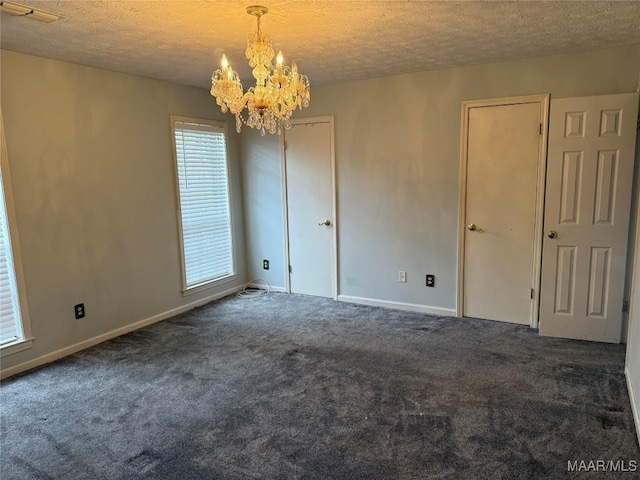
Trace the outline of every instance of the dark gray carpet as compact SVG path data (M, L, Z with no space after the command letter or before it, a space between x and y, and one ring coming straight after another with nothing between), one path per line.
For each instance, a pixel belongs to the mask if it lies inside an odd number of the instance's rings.
M526 327L479 320L434 317L294 295L272 294L257 299L228 298L103 344L43 368L4 382L0 389L1 421L1 479L430 479L608 478L606 473L567 473L568 460L640 460L623 372L624 346L544 338ZM638 478L637 473L615 473L610 478Z

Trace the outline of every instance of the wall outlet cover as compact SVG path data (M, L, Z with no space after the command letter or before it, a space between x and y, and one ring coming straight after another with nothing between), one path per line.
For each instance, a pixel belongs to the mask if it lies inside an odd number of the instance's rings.
M76 319L80 319L85 317L85 307L83 303L74 306L75 316Z

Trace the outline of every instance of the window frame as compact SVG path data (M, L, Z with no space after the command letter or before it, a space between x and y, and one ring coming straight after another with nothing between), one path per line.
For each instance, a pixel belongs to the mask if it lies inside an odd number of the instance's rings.
M175 193L179 247L179 252L181 268L181 291L183 296L187 296L213 288L217 286L235 281L239 275L237 270L235 228L233 199L231 170L229 156L229 142L228 127L226 122L199 118L170 115L170 124ZM191 123L199 125L206 125L222 129L225 141L227 192L229 208L229 221L231 240L231 260L232 274L217 278L188 287L187 282L185 258L185 250L183 228L183 221L180 191L177 150L175 132L176 123Z
M0 201L4 201L7 218L7 227L11 244L11 250L15 277L18 294L18 299L20 311L20 318L22 338L0 346L0 358L10 355L32 348L34 339L32 332L25 285L21 250L17 228L17 224L14 204L12 185L4 127L2 112L0 108L0 143L2 143L0 157L0 168L2 171L2 177L4 196Z

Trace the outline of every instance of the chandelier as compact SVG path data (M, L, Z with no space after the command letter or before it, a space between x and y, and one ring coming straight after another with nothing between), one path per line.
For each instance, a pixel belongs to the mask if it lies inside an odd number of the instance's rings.
M232 69L225 55L222 56L221 67L213 73L211 93L224 114L229 111L236 116L236 129L239 133L243 124L259 130L262 136L267 132L280 134L283 126L287 129L291 127L290 118L296 108L308 107L310 98L309 81L307 76L299 74L296 62L292 62L291 67L284 65L282 51L277 54L275 66L272 62L274 55L271 38L260 30L261 16L268 12L267 6L253 5L246 8L247 13L257 18L257 32L249 34L245 54L256 82L255 86L244 92L240 79L236 71ZM247 119L241 114L246 106L248 112Z

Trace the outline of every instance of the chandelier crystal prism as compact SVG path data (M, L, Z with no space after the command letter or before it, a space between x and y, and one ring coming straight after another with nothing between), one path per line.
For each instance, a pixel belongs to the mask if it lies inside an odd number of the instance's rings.
M299 73L296 62L292 62L291 67L285 65L281 51L277 54L275 66L272 62L274 55L271 38L261 31L261 17L268 12L268 7L253 5L246 8L248 14L257 17L257 31L249 35L245 54L257 84L245 93L237 72L233 70L225 55L222 56L221 67L213 73L211 93L224 114L229 111L236 116L236 129L239 134L243 124L259 130L261 135L265 135L267 131L272 134L281 133L283 125L286 129L291 128L290 119L296 108L308 107L310 99L309 81L307 76ZM247 108L247 118L243 118L243 109Z

